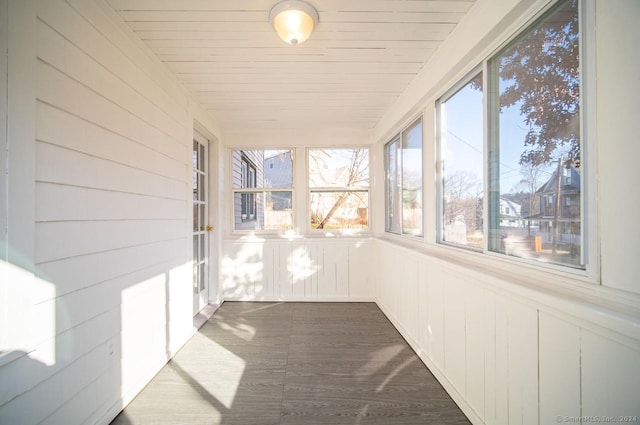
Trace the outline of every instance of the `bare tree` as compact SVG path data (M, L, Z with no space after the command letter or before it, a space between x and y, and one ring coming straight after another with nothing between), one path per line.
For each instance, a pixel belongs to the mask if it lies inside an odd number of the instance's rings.
M346 168L342 170L334 170L329 163L331 156L329 152L325 151L319 151L317 155L310 156L310 160L314 162L315 169L328 171L314 177L322 181L324 187L330 187L336 185L336 176L339 181L340 185L349 188L358 186L368 181L368 168L369 164L368 149L362 148L351 150L349 162ZM318 211L313 212L312 220L318 223L317 228L323 229L350 195L357 195L357 192L339 192L333 205L324 215Z
M481 208L482 186L482 182L472 173L465 171L457 171L445 177L445 191L444 195L446 200L445 221L452 222L459 216L463 217L467 225L474 230L478 225L478 217L482 215L478 213L478 208Z

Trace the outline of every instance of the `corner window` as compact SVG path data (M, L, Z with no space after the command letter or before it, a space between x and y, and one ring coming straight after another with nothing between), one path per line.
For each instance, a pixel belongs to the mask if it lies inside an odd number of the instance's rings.
M293 211L292 207L293 181L293 154L291 150L233 150L232 155L232 172L234 207L234 230L284 230L293 228Z
M438 101L440 151L439 156L442 166L439 176L441 181L439 241L461 245L541 262L585 269L583 256L582 179L581 154L581 81L579 11L578 0L569 0L558 4L498 53L483 63L487 88L486 106L482 107L482 72L462 83L462 87ZM484 115L482 127L477 123ZM487 133L488 141L481 143ZM482 213L483 203L488 210Z
M310 202L310 224L312 229L365 229L369 227L369 148L332 148L330 149L308 149L308 163Z
M422 141L422 120L418 119L391 141L385 145L385 181L386 231L392 233L419 236L423 235Z

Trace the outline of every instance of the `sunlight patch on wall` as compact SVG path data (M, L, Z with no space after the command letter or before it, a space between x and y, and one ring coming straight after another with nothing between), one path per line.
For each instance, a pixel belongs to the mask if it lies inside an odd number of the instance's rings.
M288 272L293 278L294 284L300 282L304 283L304 280L311 276L315 273L315 263L311 258L310 254L306 248L302 247L299 247L292 251L288 259L287 264Z
M56 361L56 289L54 284L36 276L31 272L4 261L0 261L0 274L3 278L0 282L0 303L2 310L0 317L0 355L17 351L28 353L29 357L49 366L54 365Z
M260 284L263 280L263 252L264 244L252 242L244 244L237 249L235 255L228 255L223 257L221 263L222 281L224 293L235 298L249 295L253 297L253 293L247 294L249 288L254 289L253 284Z

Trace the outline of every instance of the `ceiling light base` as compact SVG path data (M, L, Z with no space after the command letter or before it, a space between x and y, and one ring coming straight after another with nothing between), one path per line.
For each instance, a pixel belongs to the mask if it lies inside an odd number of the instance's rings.
M287 43L295 46L306 41L318 23L319 19L317 11L309 4L303 1L295 0L287 0L276 4L271 10L269 14L270 21L281 39Z

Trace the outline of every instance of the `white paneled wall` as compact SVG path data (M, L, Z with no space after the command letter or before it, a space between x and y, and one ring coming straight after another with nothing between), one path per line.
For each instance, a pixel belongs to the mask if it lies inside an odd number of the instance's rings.
M33 229L32 252L24 252L22 274L29 283L27 298L33 303L29 309L11 310L10 327L21 329L31 340L20 345L11 355L0 358L0 424L63 424L108 423L144 386L193 333L191 251L190 156L194 114L203 115L159 62L143 50L103 3L81 0L24 1L1 5L9 18L32 30L27 38L9 38L9 51L33 52L33 56L23 60L32 64L32 80L23 84L33 88L35 94L21 99L34 113L8 113L8 121L34 133L32 138L23 141L33 155L23 161L25 173L11 173L12 178L24 177L22 182L13 182L11 188L22 188L24 198L34 201L34 207L13 196L11 204L34 215L20 230L13 220L9 226L13 235ZM15 94L19 79L27 79L30 73L8 73L8 86ZM32 318L33 329L20 324Z
M620 416L640 416L638 371L640 367L640 335L637 330L638 319L601 308L585 308L563 297L527 291L515 284L510 286L507 274L500 279L470 267L435 258L384 240L377 240L375 250L380 266L376 275L377 299L379 305L475 424L544 424L579 421L580 416L613 417L620 423Z
M349 238L339 241L315 239L296 240L292 241L275 239L246 240L242 239L224 241L221 259L221 269L223 298L227 300L274 300L343 301L374 300L374 293L372 273L373 241L369 239L360 239Z

